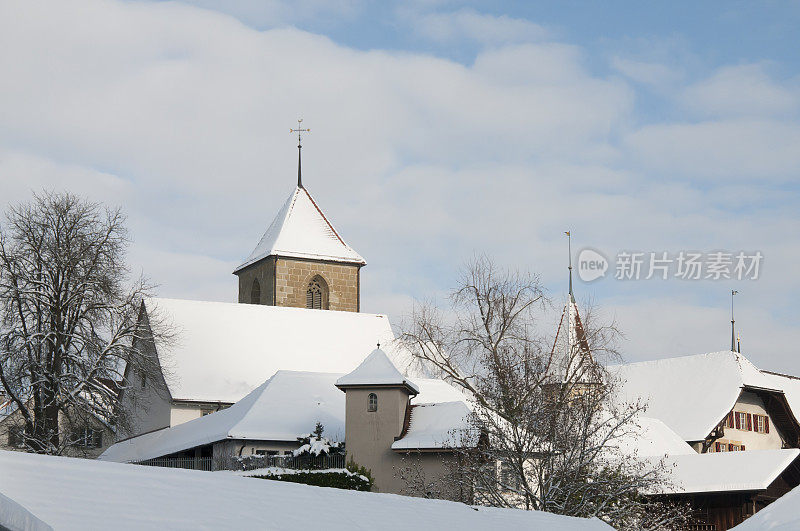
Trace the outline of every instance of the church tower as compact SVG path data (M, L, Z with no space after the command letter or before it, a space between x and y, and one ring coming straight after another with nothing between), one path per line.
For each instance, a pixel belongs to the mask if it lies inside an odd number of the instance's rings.
M301 180L300 163L298 158L298 184L276 216L252 253L234 272L239 281L239 303L245 303L358 312L360 308L360 270L367 262L344 241L303 185Z

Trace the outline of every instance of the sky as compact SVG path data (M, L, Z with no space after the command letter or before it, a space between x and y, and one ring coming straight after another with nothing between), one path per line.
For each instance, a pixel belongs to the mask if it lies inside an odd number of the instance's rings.
M0 208L29 199L35 190L66 190L125 209L131 234L130 265L157 283L159 296L235 302L237 283L232 271L250 252L296 184L296 139L288 133L300 116L312 131L303 141L303 182L345 240L368 261L362 273L362 311L388 314L399 327L419 300L441 302L456 284L459 268L478 253L492 257L499 265L538 273L556 308L566 296L568 251L565 231L570 229L575 260L584 248L596 249L611 264L604 278L574 284L578 300L594 304L625 333L620 349L629 362L729 349L731 290L736 290L736 322L745 355L762 368L800 375L800 280L795 272L800 259L800 60L798 2L458 2L419 0L404 3L351 0L132 2L105 0L50 2L4 0L0 8ZM678 256L680 252L762 254L758 279L614 278L619 252Z

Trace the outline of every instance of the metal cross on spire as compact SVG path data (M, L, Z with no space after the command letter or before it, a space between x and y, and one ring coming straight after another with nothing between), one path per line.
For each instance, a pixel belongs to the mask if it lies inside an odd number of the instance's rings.
M303 118L297 120L298 126L296 129L292 128L290 130L290 134L297 132L298 138L298 179L297 186L302 188L301 169L301 150L302 146L301 144L302 138L301 136L303 132L311 133L311 130L307 128L302 128Z
M735 331L734 308L734 296L739 292L736 290L731 290L731 328L732 326L731 334L732 332L731 339L731 351L736 352L736 336Z

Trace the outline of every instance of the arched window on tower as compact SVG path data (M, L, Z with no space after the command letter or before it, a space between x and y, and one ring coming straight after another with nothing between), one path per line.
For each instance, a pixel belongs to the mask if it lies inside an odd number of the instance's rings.
M251 288L251 304L261 304L261 293L260 284L257 279L254 279Z
M328 289L327 284L321 276L315 276L310 282L307 289L306 298L306 307L310 309L328 309Z
M377 411L378 403L377 395L374 393L370 393L368 396L368 412L375 412Z

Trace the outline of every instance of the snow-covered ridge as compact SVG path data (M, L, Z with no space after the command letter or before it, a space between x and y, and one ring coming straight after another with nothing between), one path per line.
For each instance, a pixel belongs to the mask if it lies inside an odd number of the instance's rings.
M461 531L495 529L547 529L551 531L598 531L612 529L598 520L588 520L532 511L474 507L454 502L308 486L299 484L241 477L228 473L171 469L0 451L0 508L0 525L7 525L12 514L10 499L46 524L57 530L114 529L169 529L173 530L216 529L324 529L334 531L380 529L392 531L449 529L455 528Z

